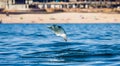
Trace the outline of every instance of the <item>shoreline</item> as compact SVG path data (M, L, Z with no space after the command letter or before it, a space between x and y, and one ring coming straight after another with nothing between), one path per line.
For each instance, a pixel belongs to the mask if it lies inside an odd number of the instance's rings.
M0 14L0 19L4 25L4 23L42 23L44 23L42 24L47 23L120 23L120 14L114 13L115 14L107 13L78 13L70 12L72 13L64 12L62 13L58 13L44 14L11 14L8 16L5 15L7 14Z

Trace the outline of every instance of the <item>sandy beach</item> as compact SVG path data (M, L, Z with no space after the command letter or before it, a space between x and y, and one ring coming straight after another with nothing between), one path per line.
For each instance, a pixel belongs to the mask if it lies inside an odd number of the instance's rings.
M120 14L114 13L115 14L105 13L54 13L50 14L11 14L8 16L7 16L4 14L0 14L0 19L2 22L3 23L120 23Z

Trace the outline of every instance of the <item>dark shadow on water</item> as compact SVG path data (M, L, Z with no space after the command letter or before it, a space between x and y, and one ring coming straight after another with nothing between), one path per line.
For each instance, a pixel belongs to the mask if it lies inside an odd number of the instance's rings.
M61 48L61 49L65 47L66 47L70 48L68 46L81 45L86 45L84 43L76 42L62 42L56 41L52 41L52 43L42 44L38 45L38 47L50 47L48 48L53 47L57 49L57 48Z
M21 57L20 55L21 58L28 59L34 58L39 59L44 59L39 62L57 63L62 63L77 62L83 62L98 61L112 61L112 60L109 59L113 59L114 62L114 60L113 58L119 55L120 55L120 53L116 51L117 52L113 51L113 52L110 50L108 49L111 49L106 46L108 45L103 45L103 48L102 45L100 49L99 46L97 51L97 49L93 51L94 50L90 51L92 50L86 50L79 48L81 49L74 49L70 47L69 46L76 44L82 45L81 43L73 42L58 42L54 41L56 42L46 45L44 45L44 44L40 46L39 44L39 47L43 47L43 45L47 47L62 47L61 49L57 50L51 50L38 52L34 52L22 55ZM48 59L57 59L57 61L51 60ZM65 48L63 47L67 46L69 47ZM116 61L120 58L116 59L115 59Z
M50 47L55 48L55 50L53 49L54 50L43 51L39 52L35 52L23 55L22 57L26 57L27 58L32 57L34 58L38 57L37 58L39 57L40 58L45 58L58 57L64 54L75 53L83 52L82 53L87 52L88 51L80 49L74 50L70 47L68 46L72 46L76 44L81 45L82 45L82 43L72 42L60 42L54 41L54 43L45 44L41 44L36 47L44 47L49 48L47 47L52 48ZM57 50L56 51L56 49L57 49ZM33 56L34 56L34 57L33 57Z
M59 46L57 47L66 45L68 46L71 45L82 45L84 43L74 42L65 42L53 41L54 42L53 46Z

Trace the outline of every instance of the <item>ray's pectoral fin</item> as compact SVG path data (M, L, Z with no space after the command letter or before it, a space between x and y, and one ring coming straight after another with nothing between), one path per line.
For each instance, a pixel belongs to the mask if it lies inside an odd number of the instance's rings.
M52 30L56 36L58 36L62 37L66 42L67 40L67 38L65 30L60 26L54 25L50 26L47 27Z
M67 38L65 38L64 39L67 43Z
M65 41L67 41L67 37L66 34L63 34L61 35Z

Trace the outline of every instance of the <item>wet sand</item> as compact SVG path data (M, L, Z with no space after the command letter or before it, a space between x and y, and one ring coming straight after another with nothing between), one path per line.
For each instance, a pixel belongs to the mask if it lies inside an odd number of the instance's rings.
M0 14L0 20L2 20L2 23L120 23L120 14L114 13L115 14L105 13L54 13L50 14L11 14L8 16L7 16L4 14Z

